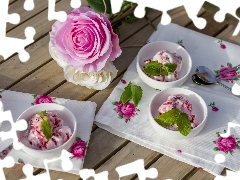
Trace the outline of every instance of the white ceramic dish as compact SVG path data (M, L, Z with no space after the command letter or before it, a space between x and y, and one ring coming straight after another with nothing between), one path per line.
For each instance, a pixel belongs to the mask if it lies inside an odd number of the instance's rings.
M155 42L149 43L142 47L138 53L137 58L137 71L139 75L143 82L144 82L152 88L162 90L167 88L178 87L182 85L187 79L189 76L192 66L192 60L188 52L181 46L175 43L170 42L166 41L157 41ZM169 82L163 82L155 80L151 78L143 72L144 61L148 59L152 59L157 52L161 51L162 50L167 50L171 53L176 53L182 57L182 66L181 70L179 74L179 79L175 81Z
M19 116L17 120L24 119L28 122L32 116L39 112L46 110L47 111L52 111L57 113L60 118L64 121L63 125L67 125L71 130L72 131L72 135L69 140L62 145L56 148L48 150L37 150L33 148L32 148L27 139L28 138L24 138L20 143L24 145L23 146L22 150L29 155L37 158L46 159L56 158L56 157L60 156L63 149L68 150L75 140L76 136L77 128L76 118L75 117L71 111L65 107L61 105L53 103L41 103L43 104L38 104L31 107L26 110ZM26 132L27 131L17 131L17 134L18 138L23 136Z
M150 103L149 112L149 116L150 122L153 127L160 135L170 139L176 140L187 139L197 135L203 128L204 127L207 120L208 113L207 108L207 106L204 100L196 93L190 90L176 87L177 88L172 88L166 89L158 93L158 94L154 96ZM167 129L158 124L154 119L159 113L158 114L158 109L167 99L170 95L181 95L183 96L192 103L193 111L192 111L196 116L196 121L197 119L200 123L197 127L193 128L187 136L183 136L179 131L175 131Z

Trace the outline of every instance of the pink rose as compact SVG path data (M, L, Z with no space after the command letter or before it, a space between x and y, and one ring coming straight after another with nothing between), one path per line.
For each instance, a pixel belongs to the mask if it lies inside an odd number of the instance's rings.
M238 75L236 70L234 70L229 72L228 72L218 76L221 78L230 77L238 76L236 75ZM222 67L219 72L223 72L224 71L232 68L232 66L225 66L227 67Z
M124 104L120 102L119 101L116 105L116 112L120 115L125 119L127 120L136 115L136 112L137 110L134 104L130 102L127 102Z
M74 10L69 13L65 22L56 21L53 25L50 34L50 39L51 43L55 48L57 52L65 62L73 67L78 70L86 72L96 72L102 69L105 65L107 61L114 61L122 52L119 46L119 40L117 35L113 31L111 24L106 15L96 13L91 9L87 7L81 7Z
M43 95L37 95L34 102L32 103L34 104L49 103L54 103L54 99L52 97Z
M226 138L220 137L216 140L216 143L218 150L225 152L231 152L237 148L238 144L235 137L231 136L230 136Z
M86 144L85 142L81 140L78 140L71 146L70 151L73 155L73 157L81 159L85 156L86 148Z

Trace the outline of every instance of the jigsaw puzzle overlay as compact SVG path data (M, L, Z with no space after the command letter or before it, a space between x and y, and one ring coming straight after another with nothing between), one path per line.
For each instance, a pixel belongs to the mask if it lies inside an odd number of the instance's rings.
M19 39L12 37L6 37L6 23L17 24L20 22L20 18L19 14L9 14L8 12L9 0L0 0L0 53L6 61L13 53L18 53L19 58L22 62L26 62L30 58L29 54L25 51L25 47L34 42L35 29L32 27L27 27L24 32L25 32L26 39ZM138 5L134 12L136 17L141 18L145 16L145 7L147 7L158 10L163 12L161 22L164 26L171 22L171 18L166 11L180 6L184 6L188 15L192 20L196 27L203 29L207 24L206 20L197 16L197 15L205 0L191 1L193 0L170 0L166 1L160 0L127 0L130 2L137 3ZM144 169L144 160L139 160L132 163L115 168L121 178L130 174L138 173L139 179L143 180L147 178L156 178L158 174L156 169L152 168L148 170ZM27 125L25 120L21 120L16 123L12 118L11 111L6 111L4 112L0 112L0 123L4 121L9 121L12 127L10 131L6 132L0 132L0 137L2 141L10 138L13 139L13 145L16 150L21 148L18 144L15 133L17 130L22 131L26 129ZM31 165L27 164L23 166L23 171L26 176L26 179L43 179L47 180L50 179L49 172L47 164L53 161L61 160L63 170L66 171L70 170L72 166L69 160L70 155L67 151L63 151L60 157L52 160L46 160L44 161L46 172L33 177L33 168ZM214 17L216 21L221 22L224 20L226 14L229 13L237 19L240 20L240 18L236 15L236 11L240 5L240 1L232 0L225 1L213 0L207 1L217 6L221 9L216 13ZM55 6L56 0L48 0L48 21L54 20L65 21L67 16L65 11L55 12ZM91 170L84 169L79 171L80 178L86 179L89 177L93 177L100 180L108 179L108 172L105 171L96 175L94 170ZM14 165L14 161L12 157L9 156L0 161L0 179L4 180L5 178L3 171L4 167L9 168ZM215 180L228 179L239 179L240 171L236 173L227 170L227 177L217 176ZM123 0L111 0L113 14L116 13L120 10ZM34 5L34 0L25 0L24 5L24 9L27 11L34 11L35 3ZM73 9L81 6L81 0L71 0L70 4ZM220 135L223 137L228 137L230 133L230 129L240 125L229 123L227 133ZM225 157L219 154L215 156L215 160L218 164L225 161ZM240 32L240 24L239 22L233 34L234 37Z

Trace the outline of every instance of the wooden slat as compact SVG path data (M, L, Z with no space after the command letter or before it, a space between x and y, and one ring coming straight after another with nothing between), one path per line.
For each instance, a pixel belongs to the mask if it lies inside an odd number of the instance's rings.
M48 9L46 9L32 18L27 21L11 31L7 33L7 36L10 37L20 38L24 39L25 38L24 31L26 27L31 26L35 28L36 33L34 37L34 41L35 40L42 36L51 30L51 27L55 20L53 21L48 21ZM60 9L68 12L69 11L72 9L70 5L69 0L63 0L65 1L60 1L60 2L56 4L56 9Z
M111 179L117 179L120 177L119 176L115 169L117 167L128 164L140 159L144 159L145 166L149 164L153 159L158 158L159 158L159 153L150 150L144 147L139 145L132 142L131 142L128 144L117 153L110 159L106 162L99 168L94 172L99 173L104 171L108 171L109 174L108 178ZM121 180L128 180L136 176L136 174L134 174L124 177L122 177ZM92 179L94 178L89 178Z
M181 162L166 156L162 156L162 157L158 159L155 163L150 166L149 168L156 168L158 171L158 175L157 179L160 180L171 179L175 180L181 179L194 169L194 167L185 163Z
M55 61L51 61L41 68L37 70L26 78L21 81L21 83L19 83L10 88L10 90L23 92L37 94L42 94L48 91L56 86L63 81L64 81L64 77L62 76L63 72L62 68L58 66L57 66Z
M38 0L34 0L35 7L34 8L32 11L26 11L23 6L25 1L21 0L19 0L9 6L9 14L13 13L17 13L19 14L21 18L20 20L20 24L33 16L37 14L43 10L48 8L48 1ZM7 31L12 30L10 29L14 28L18 26L18 24L16 25L8 23L7 26ZM31 26L31 24L29 24L27 25ZM58 2L60 0L56 1Z
M207 19L207 24L205 28L203 29L199 29L192 23L188 26L186 27L188 28L201 33L211 36L215 36L221 32L226 28L227 28L228 24L226 21L224 21L221 23L216 22L213 17L214 17L214 13L210 12L206 11L208 12L206 12L200 17Z
M5 89L7 89L9 86L13 86L16 82L18 82L30 73L49 61L50 61L51 57L48 50L49 39L49 35L47 35L32 45L27 48L25 50L31 54L29 61L25 63L21 63L18 57L19 56L14 56L6 61L5 63L1 64L0 69L0 75L1 79L0 84L0 88Z
M215 176L201 169L197 171L193 176L188 179L190 180L214 180L215 178Z

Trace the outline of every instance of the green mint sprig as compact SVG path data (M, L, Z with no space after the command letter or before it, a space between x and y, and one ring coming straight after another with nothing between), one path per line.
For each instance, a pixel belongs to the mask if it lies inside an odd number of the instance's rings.
M168 75L171 73L172 73L176 70L177 66L176 64L172 63L167 63L163 65L163 64L156 61L152 61L150 62L145 64L144 71L147 74L151 76Z
M49 140L50 140L52 136L52 128L48 118L46 114L47 114L46 111L42 111L37 114L44 120L41 122L41 130L48 141Z
M190 133L191 128L191 124L186 113L181 112L179 109L171 109L169 111L157 116L155 119L157 123L164 127L169 126L176 124L178 127L179 132L183 135L186 136Z
M142 88L140 86L134 85L130 82L124 89L123 93L121 94L120 101L124 104L130 100L132 100L135 106L137 106L140 101L142 97Z

